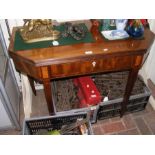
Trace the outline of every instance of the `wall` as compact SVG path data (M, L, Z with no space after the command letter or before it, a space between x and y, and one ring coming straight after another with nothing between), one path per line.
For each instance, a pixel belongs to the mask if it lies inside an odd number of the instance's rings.
M0 130L3 129L4 129L8 128L12 126L12 124L10 120L4 107L2 103L1 96L0 94Z
M149 54L147 59L142 68L140 71L140 73L144 79L144 80L147 85L147 80L150 78L153 82L155 85L155 73L154 69L155 65L155 40L152 46L149 50ZM150 29L155 33L155 19L152 19L148 20L150 25ZM151 95L150 100L150 102L153 108L155 109L155 100Z
M5 20L4 19L0 19L0 23L3 33L7 48L8 48L9 44L9 36L5 22ZM9 26L10 28L11 33L12 31L12 29L13 27L23 25L23 21L20 19L8 19ZM19 73L17 72L16 71L13 63L11 59L12 66L14 70L16 79L19 87L21 87L21 82Z
M5 20L3 19L1 19L0 22L3 32L7 47L9 46L9 36L5 22ZM8 19L9 27L10 27L10 31L12 32L12 28L16 26L20 26L23 25L23 20L21 19Z

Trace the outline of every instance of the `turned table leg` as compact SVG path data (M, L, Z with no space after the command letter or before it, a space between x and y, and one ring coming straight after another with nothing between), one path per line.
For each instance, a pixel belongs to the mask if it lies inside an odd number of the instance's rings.
M35 96L36 96L36 91L34 83L34 79L32 77L28 76L28 79L30 83L31 88Z
M121 118L127 109L127 106L129 99L130 96L134 85L137 78L138 72L139 69L137 68L132 68L134 69L130 70L128 77L128 79L126 87L124 96L121 108Z
M51 84L49 79L45 79L44 81L43 79L44 91L46 100L49 112L50 115L54 115L55 113L54 112L54 108L52 99L52 95Z

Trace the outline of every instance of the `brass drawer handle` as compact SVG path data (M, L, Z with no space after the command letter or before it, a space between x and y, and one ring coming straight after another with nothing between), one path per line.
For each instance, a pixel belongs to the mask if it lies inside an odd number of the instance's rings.
M94 60L92 63L93 67L97 66L96 65L96 62Z

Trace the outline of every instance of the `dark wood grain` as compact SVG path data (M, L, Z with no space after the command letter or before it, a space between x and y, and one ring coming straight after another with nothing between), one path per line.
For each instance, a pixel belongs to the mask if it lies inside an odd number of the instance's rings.
M126 91L124 95L124 101L122 105L122 115L124 114L128 100L134 84L138 71L141 66L143 56L147 51L150 47L154 39L154 35L149 29L145 29L144 35L143 39L136 40L132 39L112 41L105 41L98 30L99 24L97 20L91 20L92 26L90 30L96 42L90 43L83 43L71 45L60 46L35 49L20 51L14 51L14 41L16 28L13 29L11 41L9 47L9 53L13 60L15 65L16 69L40 81L44 84L45 95L50 115L54 113L53 106L52 97L51 93L50 80L58 78L70 77L82 75L87 75L97 73L102 73L111 71L130 70L130 72L127 84ZM86 54L87 51L91 51L91 54Z
M43 81L45 96L46 100L49 112L50 115L54 115L55 114L54 109L53 103L52 100L52 93L50 81L49 79L44 79Z

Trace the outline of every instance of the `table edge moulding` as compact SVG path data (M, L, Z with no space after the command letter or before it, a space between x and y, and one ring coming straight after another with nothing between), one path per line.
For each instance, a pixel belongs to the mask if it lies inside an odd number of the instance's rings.
M34 85L33 84L33 79L42 82L44 86L44 90L49 112L50 116L54 114L54 109L52 99L52 91L50 83L52 80L60 78L73 77L101 73L117 71L129 70L129 74L122 105L121 112L121 117L126 110L126 106L128 102L129 98L140 68L141 67L144 54L148 51L154 40L154 35L147 27L145 30L143 39L137 39L129 38L131 39L109 41L104 39L101 34L98 28L97 20L91 20L92 25L90 31L95 41L94 42L73 44L72 45L56 46L52 46L44 48L36 48L25 50L19 50L15 51L14 47L15 37L15 33L17 30L17 28L13 28L12 37L10 41L9 50L10 57L13 59L16 69L21 72L27 74L34 93L36 94Z

